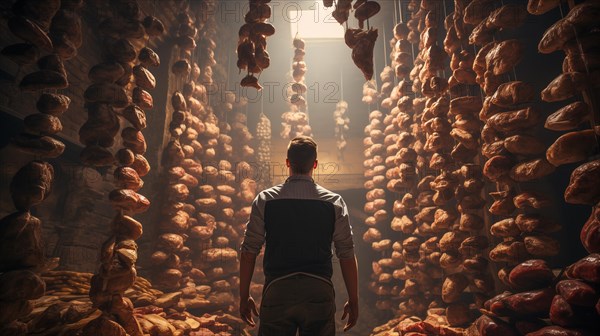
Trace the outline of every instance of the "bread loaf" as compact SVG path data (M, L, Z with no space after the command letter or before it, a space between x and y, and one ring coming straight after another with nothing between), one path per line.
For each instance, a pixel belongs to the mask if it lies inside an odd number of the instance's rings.
M151 49L147 47L143 47L139 52L138 56L138 60L139 60L141 65L145 67L156 67L160 65L160 59L158 55Z
M116 168L113 174L115 181L115 185L120 188L127 189L131 189L137 191L143 186L143 182L137 173L133 168L129 167L122 167L124 166Z
M37 218L33 216L28 211L16 212L5 217L0 220L0 236L4 238L0 247L0 272L6 272L12 270L21 269L24 267L30 267L34 268L42 265L45 259L41 238L41 221Z
M130 122L133 127L139 131L140 131L146 128L146 115L144 111L139 106L135 105L130 105L125 108L122 112L123 117Z
M118 239L126 239L137 240L141 236L143 232L143 228L142 224L130 216L117 214L112 222L112 227Z
M144 135L140 131L136 129L131 127L127 127L122 130L121 135L123 139L123 143L125 147L131 149L134 153L139 154L143 154L146 152L147 146Z
M136 86L133 90L132 93L132 99L133 103L139 106L140 108L145 109L152 109L153 107L153 98L151 94L145 90L141 88Z
M119 79L125 74L125 70L121 64L117 62L105 62L97 64L90 69L88 73L88 78L94 83L106 83L111 84L115 82Z
M582 161L586 159L594 153L598 146L596 135L594 130L585 130L581 131L571 132L562 135L546 150L546 157L549 162L555 166Z
M541 95L542 101L549 102L561 101L572 97L585 89L585 88L588 83L588 79L586 73L574 72L569 72L567 73L562 73L551 82L546 88L542 90Z
M492 181L495 181L502 177L507 175L510 171L513 163L511 159L505 156L498 155L489 159L485 164L483 168L483 173L486 177Z
M529 107L524 109L513 111L497 113L489 118L486 123L487 124L499 132L511 132L516 130L520 130L532 127L536 125L540 118L540 111L531 107Z
M600 207L596 206L592 208L592 212L589 218L581 230L580 237L582 244L586 250L590 253L596 253L600 252Z
M510 176L514 181L521 182L529 181L541 178L550 174L554 172L555 167L551 164L544 158L540 158L532 160L523 162L516 165L512 168L510 172Z
M537 15L541 15L555 8L560 5L560 0L529 0L527 6L527 10L530 14Z
M38 59L37 64L39 69L42 70L54 71L62 75L66 78L67 74L63 63L61 58L56 54L50 54L45 56Z
M148 174L151 168L148 162L144 156L139 154L135 154L135 158L133 162L130 166L134 169L135 169L139 176L142 177Z
M145 212L148 208L150 206L150 202L143 195L139 194L132 190L128 189L115 189L109 193L109 199L114 207L119 210L123 210L127 212L134 213L138 213Z
M29 92L46 89L63 89L68 87L68 81L64 75L54 71L48 70L42 70L34 72L28 74L23 77L18 87L24 92Z
M4 47L0 53L4 56L10 59L14 62L21 66L35 63L39 56L39 49L34 45L30 43L18 43Z
M55 158L61 155L64 151L65 147L64 143L49 136L45 136L39 137L23 133L12 139L12 144L20 151L33 155L48 158Z
M545 257L554 256L558 254L560 249L560 245L558 241L548 236L533 236L525 237L524 240L525 247L528 253L534 256L539 257Z
M8 26L11 32L16 36L26 41L31 43L37 47L46 51L50 53L53 49L53 45L51 40L44 30L37 24L30 20L22 16L17 16L12 17L8 22Z
M20 210L28 210L33 206L42 202L50 193L54 175L54 170L52 165L43 161L32 161L21 168L13 178L10 184L10 192L16 208Z
M511 70L520 62L523 51L521 42L515 39L511 39L509 40L505 40L497 44L490 50L486 56L486 65L487 69L492 71L494 75L501 75Z
M566 202L574 204L581 204L596 205L600 200L600 189L598 186L598 181L600 181L600 160L597 160L585 163L573 170L571 175L569 184L566 189L564 197Z
M140 87L146 90L150 90L154 89L156 85L156 81L154 77L151 72L144 67L140 65L133 66L133 73L135 77L136 84Z
M102 83L100 84L93 84L87 88L84 93L84 97L87 102L109 104L119 108L126 107L129 103L129 98L125 90L121 86L114 84L110 84Z
M61 132L63 128L62 124L60 121L60 119L55 116L47 114L40 113L36 113L28 116L24 118L25 132L36 135L52 135Z
M522 192L514 197L513 201L516 208L523 209L529 208L540 209L551 205L551 201L547 197L540 193L532 192Z
M59 116L67 110L70 104L71 100L68 96L60 94L48 93L42 93L38 99L36 106L39 112L55 116Z
M165 29L164 24L157 18L153 16L146 16L142 22L143 25L147 34L152 37L161 35L164 33Z
M505 138L504 143L504 147L511 153L519 155L534 155L542 153L546 148L545 144L540 140L536 137L527 135L516 135Z
M532 85L528 83L520 81L514 81L506 83L500 85L492 97L491 101L494 105L506 108L523 103L530 102L534 99L534 89Z
M577 127L590 116L590 108L586 103L579 101L566 105L566 106L558 110L547 117L544 127L550 130L559 131L568 131Z

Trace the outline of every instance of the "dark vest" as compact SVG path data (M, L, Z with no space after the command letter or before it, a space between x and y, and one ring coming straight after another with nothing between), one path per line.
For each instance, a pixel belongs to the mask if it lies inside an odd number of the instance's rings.
M330 279L332 275L332 253L331 249L335 220L335 209L332 203L320 200L302 199L277 199L267 201L265 205L264 217L266 236L265 252L263 266L266 279L266 285L276 278L295 272L304 272Z

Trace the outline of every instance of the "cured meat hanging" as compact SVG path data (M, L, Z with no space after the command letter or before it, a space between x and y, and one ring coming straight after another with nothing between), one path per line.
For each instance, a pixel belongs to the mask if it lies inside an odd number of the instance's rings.
M346 34L352 34L352 37L347 38L347 43L352 50L352 59L355 64L361 71L368 82L373 76L373 51L378 35L377 29L372 28L367 31L355 31L348 29Z
M599 302L592 303L598 295L588 283L597 284L598 278L587 272L577 271L586 268L590 270L598 268L598 256L596 252L600 249L598 211L599 202L597 172L598 160L591 159L598 151L598 107L593 97L598 88L598 83L592 79L598 67L593 60L594 56L586 51L586 37L597 24L590 21L590 17L596 15L600 9L597 3L588 1L571 7L566 16L547 29L539 42L538 50L543 53L550 53L561 48L565 53L562 72L541 93L541 99L546 102L559 102L575 96L577 100L565 106L547 117L544 126L548 129L560 132L571 131L558 137L546 150L546 158L554 167L573 162L579 165L571 173L569 184L564 193L564 202L590 205L592 209L588 219L581 227L580 240L585 250L591 254L568 267L566 273L566 279L556 282L555 291L549 309L549 317L552 325L538 330L538 334L550 332L571 332L575 327L595 328L595 320L600 312L591 308ZM542 14L557 4L550 4L544 7L539 3L530 1L531 12ZM576 299L586 297L590 301Z
M226 247L230 239L217 236L216 204L231 204L231 187L215 183L218 176L227 177L231 167L230 161L218 161L222 149L225 156L232 154L231 138L221 132L215 112L210 104L206 87L213 83L213 68L218 64L214 58L216 29L214 18L201 15L192 18L185 12L179 15L187 18L184 23L200 28L194 38L198 40L198 50L194 50L191 55L198 55L197 60L185 54L186 48L181 48L182 56L188 57L194 68L200 69L191 73L173 71L178 83L183 83L183 90L173 92L170 99L171 115L170 129L171 139L163 150L162 164L167 182L165 189L166 198L161 208L162 217L154 252L151 257L154 268L154 278L157 286L174 294L171 304L191 310L198 309L213 311L230 303L234 298L226 286L222 292L213 292L211 287L207 286L202 293L197 290L208 278L215 282L223 271L210 267L211 260L221 255L230 264L237 256L236 252ZM220 108L233 109L235 98L224 100ZM213 239L218 239L220 244L211 249ZM198 262L203 256L209 264Z
M348 106L347 102L341 100L336 104L336 108L333 115L335 126L334 134L336 139L336 146L338 150L338 157L343 159L343 153L347 146L347 142L345 134L348 130L350 121L346 113Z
M291 75L293 82L286 86L286 95L289 99L290 111L286 112L282 114L282 130L280 134L283 139L291 139L301 135L312 136L312 129L309 123L307 99L306 97L307 91L307 87L305 83L305 77L307 70L307 66L304 60L305 52L305 41L297 36L293 40L294 54Z
M131 11L119 11L120 7L114 8L116 16L102 20L100 27L101 32L105 37L105 46L109 51L104 62L96 65L89 70L88 77L94 83L86 89L85 94L88 121L79 129L80 141L87 146L81 153L81 159L85 164L97 167L119 165L114 167L113 182L115 188L108 195L110 203L117 212L111 223L112 233L101 247L99 271L90 279L89 297L94 306L113 318L102 316L89 322L83 329L83 335L93 335L105 332L110 329L121 330L131 335L143 335L144 331L134 315L134 303L123 295L136 281L137 273L135 266L138 256L138 246L135 241L143 234L143 225L131 216L147 211L151 202L138 192L144 184L141 178L149 173L150 167L144 155L148 147L142 132L147 126L145 109L153 108L153 97L148 91L156 87L155 78L146 66L160 66L160 60L149 47L137 48L131 43L146 36L145 29L139 19L141 13L136 0L121 4ZM119 115L130 124L120 132L123 146L115 156L109 149L120 129ZM120 29L117 23L119 19L133 20L134 24L127 29ZM144 21L156 21L159 26L161 22L154 18L148 18Z
M241 26L238 33L239 37L237 51L238 57L237 66L240 71L246 70L247 74L241 81L241 87L253 87L259 90L263 89L255 75L260 73L270 65L270 57L267 51L267 37L272 36L275 32L275 27L266 21L271 17L271 8L269 4L270 1L249 1L249 9L244 18L245 24Z
M519 40L508 40L497 42L475 37L478 32L475 27L469 41L480 40L482 47L477 54L473 63L473 70L477 75L476 82L480 84L486 95L479 114L479 119L485 123L480 133L483 144L481 154L488 158L482 173L491 181L496 183L496 190L489 193L495 202L488 209L489 213L497 218L490 230L493 237L504 240L489 251L489 257L492 262L509 264L498 271L498 278L517 293L503 297L497 302L498 296L485 302L485 308L501 315L510 314L495 307L513 304L531 294L530 309L537 310L534 314L548 314L548 307L543 300L551 300L552 292L545 289L546 283L530 284L528 288L517 285L520 270L530 263L544 263L540 260L523 261L528 258L546 258L558 254L558 242L547 235L560 230L560 225L536 213L534 208L529 208L518 200L532 196L531 200L540 208L543 203L537 202L535 193L529 194L520 187L518 183L542 178L554 171L544 158L538 158L543 144L536 139L528 137L527 130L536 126L539 122L539 113L535 107L525 107L533 101L533 89L531 84L514 80L502 84L502 79L498 76L514 68L520 61L523 47ZM510 7L506 5L490 12L483 20L487 30L495 26L503 13L512 12L514 25L507 26L514 29L519 27L523 21L521 17L524 10L521 6ZM478 322L482 332L495 327L482 317ZM503 325L507 330L521 327L517 322L514 326ZM536 289L535 291L518 293L524 289ZM512 126L508 119L516 121ZM523 262L513 268L513 264ZM515 210L521 213L514 216ZM516 314L528 314L523 311ZM547 200L543 206L549 205Z
M363 85L363 92L362 90L363 95L362 102L363 102L369 105L373 104L377 102L379 98L378 95L375 82L372 80L368 81L366 81Z
M379 12L381 7L377 1L357 1L353 6L351 1L341 0L336 2L336 7L332 15L340 25L346 23L346 30L344 38L347 46L352 49L352 59L356 66L360 69L364 76L366 81L371 80L374 74L373 57L373 52L378 35L378 30L374 28L370 28L364 29L364 22L371 18ZM358 21L359 29L348 28L347 22L351 9L354 9L355 16ZM324 1L325 7L330 7L330 3Z
M259 185L259 189L267 188L271 183L271 169L270 165L271 161L271 143L272 133L271 122L267 116L261 111L256 128L256 138L258 141L256 154L259 164L259 180L262 185Z
M31 214L32 208L43 202L51 193L55 173L53 165L44 160L56 158L62 154L66 145L54 137L64 129L60 118L69 107L71 100L66 94L43 92L38 96L36 106L38 112L24 118L24 132L12 139L12 146L25 154L37 156L39 160L32 160L18 170L10 182L10 196L17 211L1 219L0 239L2 247L1 253L0 298L3 312L0 321L0 334L26 334L30 326L18 320L30 315L33 310L32 300L42 297L46 290L46 285L39 273L57 266L55 261L45 258L43 249L41 220ZM12 12L13 16L9 19L8 26L11 33L25 42L5 47L1 53L20 66L36 63L39 70L25 75L18 85L22 92L37 92L50 89L63 89L68 87L68 76L63 61L75 57L77 50L81 45L81 24L78 11L79 4L61 5L61 1L48 1L44 7L28 8L28 1L21 0L13 4ZM42 52L49 54L39 57ZM70 48L66 52L66 43Z
M544 289L555 277L546 265L546 270L550 276L545 282L535 283L540 275L528 270L522 274L531 274L532 287L522 288L518 283L519 266L499 269L498 278L517 293L494 306L495 298L483 303L494 291L494 280L489 272L486 251L490 243L484 231L484 219L492 216L499 219L490 227L492 236L504 239L489 252L489 261L509 264L543 262L526 258L547 258L559 253L559 243L549 235L560 230L560 224L536 212L546 208L552 203L535 190L522 190L517 184L542 178L554 172L553 164L562 164L584 160L597 150L593 131L571 132L558 139L543 156L547 145L529 131L540 123L540 112L534 107L528 107L536 98L531 84L515 80L504 83L506 74L519 64L524 48L518 40L492 41L493 35L505 30L518 28L525 20L525 7L520 5L495 6L490 2L476 0L472 2L455 1L454 12L445 18L446 36L443 49L449 55L451 75L446 84L440 74L448 58L438 48L433 38L441 27L435 21L435 7L428 0L413 8L412 19L406 24L397 24L394 28L392 59L400 83L390 91L386 83L388 69L382 72L382 92L392 95L382 101L381 106L392 111L384 120L394 117L398 124L390 125L384 121L385 133L398 136L398 147L410 136L415 138L404 142L412 146L398 152L399 163L405 164L407 157L414 156L416 172L423 177L418 184L419 198L401 189L387 189L406 194L394 203L394 216L390 226L396 231L416 234L395 242L383 231L369 229L363 238L373 241L373 250L383 251L390 245L402 252L400 259L406 266L393 272L392 277L404 280L404 289L400 293L400 297L409 293L419 296L399 306L401 314L425 316L420 288L432 281L423 277L434 274L432 268L422 268L426 261L421 260L419 265L411 266L420 256L411 253L422 242L420 251L443 269L441 300L429 305L428 319L444 314L442 325L466 326L472 319L461 292L468 287L477 305L501 316L523 316L529 314L549 314L553 322L570 309L562 298L554 298L554 291ZM413 91L425 94L424 109L415 105L420 124L404 135L397 127L410 122L410 114L403 116L404 99L394 94L412 91L404 89L402 81L409 72ZM545 123L550 127L572 129L583 122L588 114L584 103L577 103L555 114ZM569 98L585 86L586 80L569 75L563 79L558 79L541 94L549 100ZM383 260L373 263L374 278L380 281L371 283L371 288L385 298L390 292L384 290L389 267L394 265L394 251L390 263ZM527 326L521 323L509 325L483 316L473 325L483 334L494 328L503 328L509 333ZM479 195L483 187L482 174L496 184L497 190L489 192L493 201L486 214L480 210L486 202ZM595 240L594 211L582 233L581 240L589 247ZM421 50L414 61L415 67L410 71L410 44L402 41L418 43ZM401 323L396 331L416 331L420 328L434 328L431 324L419 326L407 320L403 328ZM480 85L487 97L469 96L470 85ZM392 167L385 176L392 179L396 168L406 173L410 167ZM477 54L462 46L470 43L483 47ZM373 213L373 192L364 208L367 213ZM428 169L442 169L442 175L421 175ZM454 164L463 165L459 170L443 172ZM557 323L563 328L574 325L571 320ZM479 154L489 159L482 167L476 163L482 160ZM348 31L346 41L352 42L353 31ZM367 138L364 145L372 147L373 139ZM376 221L370 216L366 225L375 225ZM566 147L576 148L576 152L565 152ZM367 181L365 187L373 188L373 181ZM390 152L390 142L386 139L384 144ZM424 242L427 233L435 236ZM451 201L456 198L456 213ZM437 257L432 247L440 248ZM573 115L572 127L568 115ZM414 144L414 155L409 153ZM445 307L437 312L434 307ZM529 289L533 292L519 293Z
M138 248L135 242L142 234L142 224L130 216L148 209L148 199L137 193L144 184L140 177L147 174L150 167L142 155L147 148L141 131L147 127L145 111L153 109L153 99L149 91L157 84L147 68L159 66L159 57L141 39L145 36L156 37L166 30L161 21L150 15L139 21L140 10L136 1L114 3L121 16L104 18L99 28L106 41L106 60L90 68L88 78L91 84L83 95L89 119L80 130L80 140L86 147L80 156L86 164L97 167L110 166L117 162L121 165L109 171L116 189L111 192L108 200L119 212L110 225L111 236L103 245L101 252L102 267L98 274L46 271L57 266L57 258L46 260L42 249L40 220L30 214L30 209L45 200L51 192L54 175L53 166L44 161L33 161L19 170L10 186L15 205L19 212L4 218L1 233L4 267L0 283L3 308L1 333L23 334L27 331L52 334L65 331L97 335L120 334L141 335L159 330L179 333L230 330L242 320L225 314L196 317L184 310L177 310L177 320L173 319L172 307L180 301L181 295L177 293L164 293L152 288L150 283L134 275ZM36 155L40 159L55 158L63 152L65 145L53 137L63 131L59 117L70 108L71 99L67 95L56 92L57 82L47 79L50 74L66 84L67 72L62 61L74 58L81 43L81 23L78 17L82 1L48 1L43 4L36 1L18 1L14 6L14 12L42 27L42 32L22 36L32 39L48 33L53 42L53 53L38 58L39 52L34 44L10 48L4 53L21 66L36 61L45 74L26 77L21 84L24 91L44 89L35 105L40 113L25 117L25 132L13 140L18 150ZM179 44L189 47L181 37L194 35L194 28L186 24L179 26ZM214 59L207 51L200 63L207 74ZM176 62L171 71L179 75L187 73L185 62ZM120 142L114 139L120 128L119 115L132 126L122 129ZM244 199L251 197L252 184L247 180L241 189ZM210 296L211 302L227 301L228 296L218 292ZM249 146L241 146L241 151L246 159L254 152ZM199 40L201 49L214 43L210 37ZM235 141L249 142L247 129ZM114 154L110 148L117 142L125 146ZM247 211L240 210L239 220L243 221ZM43 295L47 288L46 296L34 303L28 302ZM196 94L207 96L199 85ZM180 19L189 23L189 18L182 14ZM98 11L110 15L110 10ZM72 294L67 299L65 290ZM123 19L128 23L124 29ZM184 93L190 92L187 85ZM9 294L20 287L17 293Z
M248 131L246 115L240 112L248 102L245 98L236 96L234 92L225 90L210 93L224 99L210 99L208 90L217 80L217 71L221 66L213 56L216 51L217 22L214 17L198 15L194 24L200 28L198 34L198 67L201 71L188 77L185 73L177 74L177 81L183 83L183 90L172 92L170 103L172 110L170 126L171 138L163 150L162 164L167 182L165 189L166 199L161 210L162 218L154 252L151 256L156 285L171 293L172 301L169 307L185 307L188 311L217 313L233 305L236 301L234 288L238 270L238 252L234 247L240 245L244 226L250 213L250 202L254 199L256 192L255 171L249 162L254 162L253 135ZM252 293L256 299L260 297L261 287L253 284ZM215 330L223 326L214 325L208 329ZM219 313L210 318L226 317Z
M401 293L401 285L391 285L393 279L398 279L396 269L402 265L402 246L399 241L395 242L384 236L386 229L384 225L391 216L385 190L387 182L387 189L391 191L392 186L399 185L399 170L394 159L395 152L398 148L398 125L395 121L394 115L385 115L379 110L372 110L369 115L369 124L364 128L365 137L363 141L365 159L364 164L366 181L363 185L367 191L364 211L368 216L363 223L368 227L362 238L366 243L370 243L373 250L382 253L382 258L372 262L372 277L373 281L369 283L369 289L378 296L376 307L380 310L386 310L393 309L393 298ZM362 101L371 107L381 98L392 94L397 100L398 90L394 85L394 75L391 67L387 67L379 74L382 81L381 92L377 92L375 80L366 81L363 87L363 97ZM389 110L395 101L388 97L381 102L381 110ZM394 214L397 214L397 206L394 202ZM410 175L409 166L403 171ZM393 219L392 231L397 220Z
M8 113L10 148L6 148L7 200L0 223L0 334L165 335L251 334L237 317L238 250L257 192L271 185L271 155L280 150L273 141L269 108L239 94L237 85L230 87L230 57L236 58L242 86L261 90L260 73L272 65L266 39L274 34L276 7L267 0L251 1L239 31L233 32L220 20L217 0L152 4L134 0L105 2L14 0L4 18L8 33L1 51L7 66L1 71L15 80L3 82L2 113ZM324 1L336 22L345 26L344 42L352 49L351 59L363 75L353 74L366 106L361 173L365 175L362 210L349 202L350 214L362 223L353 223L359 260L370 259L361 273L362 299L377 310L362 315L357 333L366 335L376 317L393 317L370 335L594 335L600 310L600 187L598 88L598 4L597 0L505 2L482 0ZM283 92L290 111L281 114L283 143L298 135L322 135L316 111L309 122L305 54L312 41L295 37L289 83ZM348 152L354 131L348 127L357 97L337 102L328 134L338 150L339 159L351 164L356 154ZM57 181L68 181L73 149L80 155L78 169L95 176L67 189ZM260 305L263 287L261 252L249 291ZM79 188L102 197L81 202L67 191ZM384 43L385 62L378 62L378 34L394 36ZM64 269L79 262L96 269L95 274ZM83 244L78 234L64 238L63 233L87 230ZM98 263L86 247L100 245ZM374 16L386 20L379 30L372 27ZM46 256L59 250L66 263ZM552 64L560 50L562 64Z

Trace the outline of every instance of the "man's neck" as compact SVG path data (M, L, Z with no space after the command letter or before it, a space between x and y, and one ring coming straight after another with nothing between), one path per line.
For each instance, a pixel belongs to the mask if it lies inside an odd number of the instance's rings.
M312 171L311 173L303 174L289 174L289 177L303 177L301 176L307 177L311 177L312 179Z
M314 182L312 175L312 169L309 173L305 174L298 174L289 172L289 175L287 179L285 180L309 180Z
M288 177L304 176L312 178L313 173L314 169L312 169L307 173L304 174L300 173L296 173L292 171L290 167L288 167L288 172L289 176Z

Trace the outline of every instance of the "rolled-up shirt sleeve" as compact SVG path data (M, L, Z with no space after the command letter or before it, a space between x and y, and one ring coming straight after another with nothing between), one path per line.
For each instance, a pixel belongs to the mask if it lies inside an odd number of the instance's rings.
M263 210L264 206L259 194L254 200L252 204L250 217L245 230L244 239L241 247L241 251L257 254L259 253L265 241L265 227Z
M340 196L339 201L335 202L336 210L336 219L334 228L333 239L336 255L340 259L348 259L354 257L354 247L352 229L349 220L349 216L347 207L343 199Z

